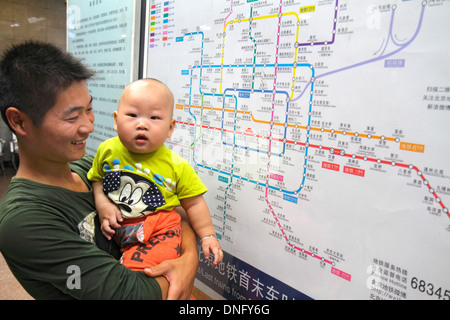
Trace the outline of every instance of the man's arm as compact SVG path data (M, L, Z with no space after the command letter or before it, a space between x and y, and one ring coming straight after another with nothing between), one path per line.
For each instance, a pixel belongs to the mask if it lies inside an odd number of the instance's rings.
M64 227L53 219L44 219L45 223L34 223L32 214L42 213L27 207L27 211L22 215L23 223L15 224L3 220L0 235L0 248L11 269L22 285L35 299L65 299L69 298L94 300L127 299L160 299L166 296L168 283L165 278L150 279L144 273L129 270L108 254L98 248L93 244L87 242L74 232ZM45 230L41 227L45 225Z
M161 276L157 277L155 279L158 283L160 287L161 291L162 299L165 300L167 299L169 287L169 283L167 279L165 277Z

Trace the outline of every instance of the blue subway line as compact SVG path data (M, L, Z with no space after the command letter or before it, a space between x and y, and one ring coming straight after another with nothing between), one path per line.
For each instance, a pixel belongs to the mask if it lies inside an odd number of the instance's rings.
M263 187L267 187L272 190L281 192L292 195L299 193L303 188L306 178L307 159L309 148L309 136L311 121L311 116L313 97L315 70L311 64L307 63L280 63L276 64L272 63L264 64L217 64L203 65L204 36L203 32L194 32L192 33L186 33L185 36L198 35L202 35L202 44L200 65L192 66L190 73L190 86L189 107L192 103L193 75L194 70L199 69L200 73L199 93L203 96L223 97L222 113L221 134L223 136L225 109L225 98L233 98L235 102L235 111L237 111L237 105L238 97L234 94L227 94L227 92L231 92L235 93L244 92L252 94L271 92L273 90L249 89L244 89L226 88L223 94L202 92L202 81L203 69L214 68L271 68L288 67L292 68L303 67L309 68L312 74L310 84L310 93L307 132L305 147L304 164L302 180L300 186L295 190L288 190L251 179L238 175L234 174L234 157L235 147L254 152L263 153L269 153L267 151L236 144L236 138L234 133L232 144L227 142L222 142L223 145L231 147L233 151L232 158L231 172L229 172L199 163L196 160L195 148L193 148L193 161L195 165L219 174L229 177L228 184L225 192L227 192L233 180L236 179ZM281 153L271 153L271 156L282 157L286 150L286 143L282 141L283 145L283 149ZM285 123L287 123L290 100L286 102L286 110ZM233 132L236 133L236 126L237 112L234 112L234 121ZM197 117L192 113L190 106L188 112L197 124ZM283 94L289 98L288 92L284 91L276 91L275 94ZM287 136L287 127L284 128L283 141ZM196 134L197 126L194 126L194 141Z

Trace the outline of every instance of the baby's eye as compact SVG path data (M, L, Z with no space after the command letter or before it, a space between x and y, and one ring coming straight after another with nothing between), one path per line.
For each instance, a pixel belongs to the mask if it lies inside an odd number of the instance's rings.
M152 115L151 120L157 120L160 118L157 116L153 116Z
M132 113L126 115L129 117L130 117L134 118L138 116L137 115Z

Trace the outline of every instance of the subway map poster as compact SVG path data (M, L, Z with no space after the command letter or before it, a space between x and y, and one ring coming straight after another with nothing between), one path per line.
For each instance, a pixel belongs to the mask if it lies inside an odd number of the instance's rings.
M158 78L171 88L175 96L174 117L177 122L175 132L165 144L191 163L209 189L205 196L225 257L220 266L212 267L201 251L197 281L222 298L239 300L364 299L382 300L417 299L450 300L450 62L450 1L446 0L169 0L149 0L146 9L146 60L144 76Z

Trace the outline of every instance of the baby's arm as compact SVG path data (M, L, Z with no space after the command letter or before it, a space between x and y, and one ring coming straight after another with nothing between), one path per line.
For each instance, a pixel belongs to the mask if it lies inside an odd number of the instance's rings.
M119 208L113 203L110 200L104 193L103 190L102 182L93 182L93 191L95 202L96 208L99 215L99 218L103 235L110 241L111 237L115 232L112 228L119 228L120 226L119 222L123 221Z
M192 227L201 240L202 249L206 258L208 259L211 251L214 255L214 259L213 266L215 266L221 262L223 258L223 253L220 245L216 237L209 210L205 201L202 195L186 198L181 200L181 205L186 212Z

